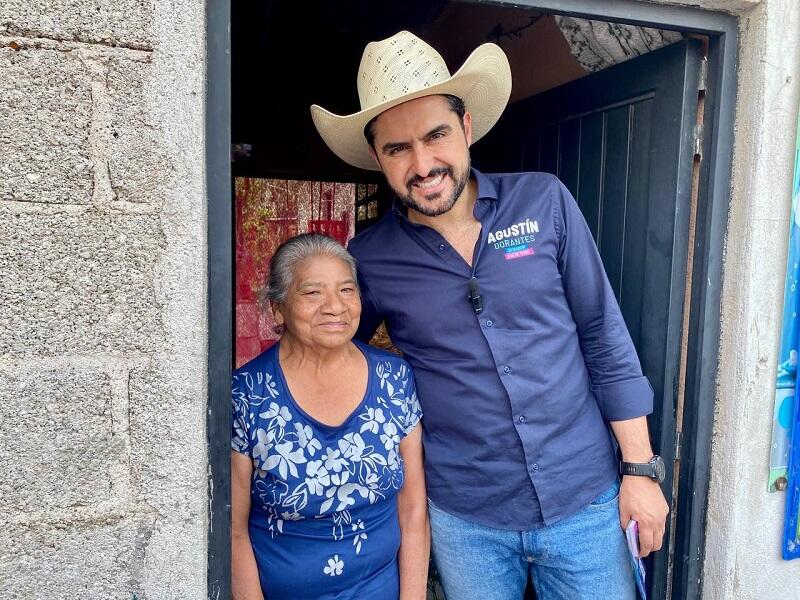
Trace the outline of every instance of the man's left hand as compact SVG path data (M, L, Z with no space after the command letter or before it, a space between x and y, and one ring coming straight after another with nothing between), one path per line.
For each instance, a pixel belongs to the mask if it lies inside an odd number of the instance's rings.
M622 478L619 500L620 520L621 526L624 530L631 519L638 522L640 558L644 558L654 551L658 551L662 546L665 529L666 518L669 512L669 507L658 483L648 477L627 475Z

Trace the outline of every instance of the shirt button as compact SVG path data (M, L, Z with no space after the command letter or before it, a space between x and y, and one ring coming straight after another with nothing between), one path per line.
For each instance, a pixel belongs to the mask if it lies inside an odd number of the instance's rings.
M531 467L534 471L538 471L539 470L539 466L538 463L535 463L531 465Z
M524 415L520 415L518 418L519 422L521 423L525 423L526 421L526 419Z
M492 327L493 325L493 321L491 320L487 320L486 322L486 326L488 327Z
M504 373L510 373L511 369L509 366L504 366L503 369Z
M444 243L440 243L438 247L438 248L440 251L444 251L446 249L446 245Z

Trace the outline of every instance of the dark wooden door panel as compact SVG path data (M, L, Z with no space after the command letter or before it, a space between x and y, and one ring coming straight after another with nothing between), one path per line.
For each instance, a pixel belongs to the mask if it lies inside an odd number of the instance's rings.
M595 239L597 240L599 228L599 208L601 203L602 187L602 175L603 132L604 116L601 111L581 118L581 135L578 142L579 150L578 185L574 193L579 206Z

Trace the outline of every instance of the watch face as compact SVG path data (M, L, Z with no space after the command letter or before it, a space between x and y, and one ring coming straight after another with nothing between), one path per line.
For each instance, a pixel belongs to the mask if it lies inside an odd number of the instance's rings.
M653 467L656 478L659 483L663 482L666 474L666 470L665 465L663 460L660 456L656 455L650 462Z

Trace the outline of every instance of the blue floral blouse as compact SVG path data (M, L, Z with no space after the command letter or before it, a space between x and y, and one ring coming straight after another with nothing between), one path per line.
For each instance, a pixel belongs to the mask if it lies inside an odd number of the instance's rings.
M268 600L340 599L389 600L399 597L397 554L401 539L395 498L403 483L403 463L399 450L400 441L419 423L421 416L412 370L402 358L354 341L368 361L370 377L363 401L340 426L327 426L307 414L292 398L280 367L277 344L234 372L232 380L233 419L232 450L251 456L254 466L251 488L249 531L263 591Z

